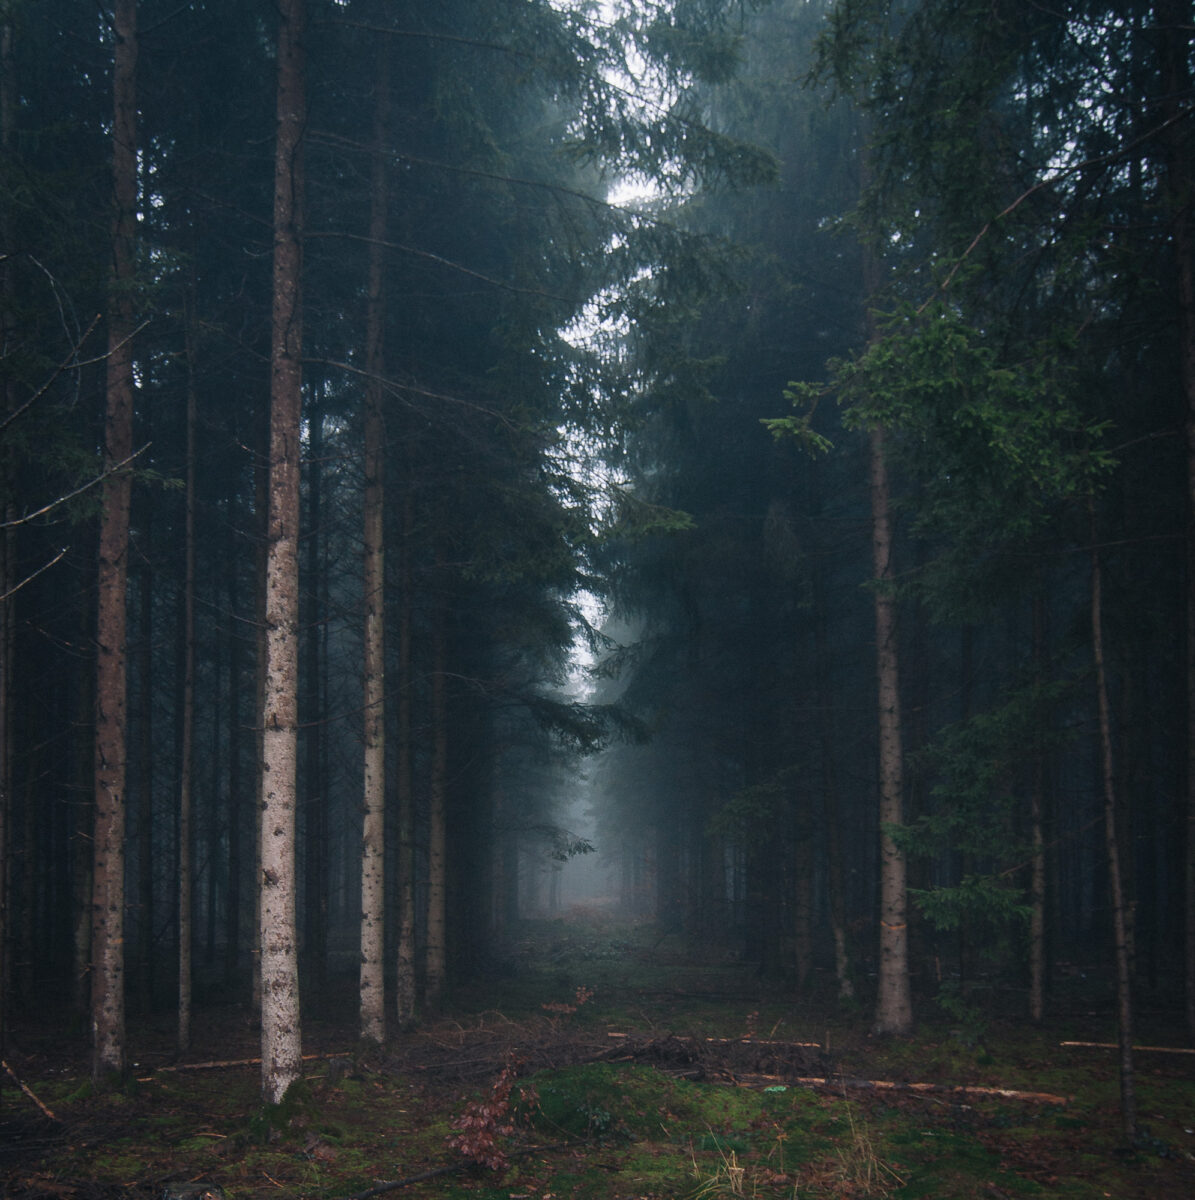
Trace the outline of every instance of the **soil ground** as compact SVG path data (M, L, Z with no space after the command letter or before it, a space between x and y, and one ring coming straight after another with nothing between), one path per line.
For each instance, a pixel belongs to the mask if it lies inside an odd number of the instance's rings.
M85 1039L64 1036L52 1015L18 1022L10 1033L0 1094L0 1194L15 1200L256 1200L272 1198L470 1197L474 1200L645 1200L656 1197L929 1197L938 1200L1025 1196L1161 1200L1195 1195L1195 1055L1151 1050L1137 1054L1141 1138L1127 1147L1120 1133L1116 1052L1088 1044L1114 1041L1111 1019L1081 991L1055 998L1055 1016L1044 1029L1006 1018L952 1022L927 999L914 1037L878 1040L867 1036L868 1012L764 984L753 970L706 946L701 956L651 926L605 926L576 913L572 919L529 924L512 960L490 978L454 994L452 1012L375 1050L356 1043L353 981L345 978L304 1019L304 1082L279 1110L261 1107L256 1032L244 1006L207 1004L197 1012L192 1052L177 1062L171 1014L129 1020L131 1081L119 1091L92 1094ZM1182 1049L1184 1044L1176 1011L1143 1012L1141 1043Z

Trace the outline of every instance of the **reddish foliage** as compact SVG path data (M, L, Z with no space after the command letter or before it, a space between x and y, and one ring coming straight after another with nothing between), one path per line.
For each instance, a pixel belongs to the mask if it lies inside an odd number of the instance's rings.
M508 1063L492 1086L489 1096L484 1099L467 1103L463 1113L451 1125L459 1133L449 1139L449 1145L457 1150L472 1163L495 1170L505 1170L509 1160L498 1139L514 1133L510 1096L517 1074L517 1063L513 1060Z

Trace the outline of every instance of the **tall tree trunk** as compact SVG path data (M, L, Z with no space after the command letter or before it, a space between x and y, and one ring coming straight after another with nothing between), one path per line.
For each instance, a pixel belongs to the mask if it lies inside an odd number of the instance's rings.
M884 429L876 424L869 433L870 477L875 588L876 669L878 700L881 863L878 993L874 1028L877 1033L905 1034L913 1027L908 960L906 855L891 835L891 828L903 823L903 757L895 605L892 593L892 529Z
M260 809L261 765L264 761L264 727L262 723L266 703L267 655L267 574L269 559L269 517L271 416L269 406L263 406L258 436L259 453L254 465L254 530L256 534L254 572L254 757L257 768L254 783L253 858L251 970L251 1010L260 1015L262 1003L261 953L262 849Z
M1167 119L1167 165L1173 250L1176 270L1180 369L1185 427L1187 482L1187 531L1185 544L1187 761L1186 766L1185 947L1186 1012L1189 1036L1195 1040L1195 167L1192 163L1190 121L1180 119L1191 92L1190 44L1195 22L1195 4L1190 0L1162 0L1158 5L1158 24L1160 28L1164 106Z
M815 570L812 582L814 610L813 632L818 714L819 750L821 762L822 803L827 843L827 867L829 916L834 947L835 971L839 1001L853 1000L855 994L847 935L843 857L839 810L839 792L833 754L832 722L833 696L826 632L826 611L824 591L819 573Z
M195 644L195 469L196 397L194 384L192 335L188 323L187 335L186 452L184 511L184 562L182 636L183 653L178 828L178 1007L177 1048L180 1055L188 1051L191 1043L192 955L193 944L192 797L194 754Z
M153 801L155 750L154 738L155 730L153 694L153 573L147 561L143 563L139 583L139 639L137 651L141 714L139 723L138 786L138 816L136 834L138 871L137 936L138 953L137 972L138 1008L147 1014L153 1010L154 970L154 922ZM153 521L152 509L145 514L143 533L146 547L151 544Z
M1091 566L1091 619L1092 649L1096 680L1106 860L1111 907L1118 1028L1122 1129L1127 1143L1132 1146L1137 1136L1133 1032L1132 977L1126 908L1117 824L1117 800L1113 760L1112 735L1102 624L1102 565L1099 552L1093 548ZM1093 547L1095 528L1091 521Z
M388 68L390 48L382 38L377 47L366 328L367 384L365 398L364 456L363 577L364 623L363 829L362 833L360 963L360 1033L363 1040L381 1043L385 1038L384 962L385 958L385 672L384 471L385 441L381 381L385 371L384 334L384 248L387 232L387 166L385 156L389 94Z
M431 696L432 754L429 800L427 919L425 974L425 997L428 1008L435 1010L443 999L447 976L446 917L447 885L446 834L448 717L447 710L447 632L444 613L439 609L433 614Z
M230 615L228 635L229 685L227 702L229 714L228 789L228 884L225 917L225 981L230 984L235 976L239 961L241 924L242 822L242 794L243 780L242 757L243 729L240 701L243 664L242 641L236 626L239 593L237 569L233 568L227 572L228 611Z
M0 511L5 527L0 532L0 1057L7 1049L7 1009L10 992L10 884L9 857L11 852L12 786L11 669L14 625L10 589L15 585L16 529L8 524L15 517L13 459L6 447L0 460ZM3 4L0 15L0 190L8 187L7 169L13 152L18 99L15 78L14 27L12 4ZM16 290L12 263L6 258L0 265L0 338L6 346L15 321ZM0 416L7 419L17 405L12 383L6 373L0 398ZM7 248L13 244L7 206L1 207L0 243Z
M261 863L260 892L262 1090L265 1102L278 1104L301 1071L301 1038L297 957L295 853L298 665L298 531L300 503L301 356L302 350L301 274L302 138L305 123L304 0L281 0L277 52L277 132L275 156L273 295L271 364L269 519L266 576L266 628L260 816Z
M398 601L397 769L396 798L398 813L398 934L396 950L396 1019L400 1029L408 1028L415 1023L417 990L416 979L415 824L412 721L413 703L412 652L413 586L412 553L414 526L414 496L408 485L403 500L401 559L399 570Z
M78 807L71 832L70 869L72 944L71 987L72 1009L81 1021L89 1020L91 988L91 937L93 886L95 804ZM33 1001L34 971L37 960L33 908L37 856L34 792L38 774L35 761L27 772L25 788L22 889L13 895L25 895L20 945L20 961L27 965L22 976L21 996L27 1007ZM78 727L94 730L96 673L81 670L76 677L75 713ZM77 793L84 796L94 784L94 745L82 738L72 753L72 773ZM80 645L95 642L94 619L99 604L92 602L93 590L90 585L84 589L77 611ZM98 572L98 553L93 566Z
M797 831L795 850L792 863L795 875L793 894L794 914L794 941L797 994L804 994L813 976L814 851L812 821L803 821Z
M904 823L903 739L895 598L893 594L893 537L885 429L878 423L869 429L869 487L871 518L878 713L878 764L880 844L880 892L878 988L874 1030L881 1034L904 1034L911 1030L913 1022L909 972L909 943L907 921L907 865L905 853L891 835L891 829ZM865 294L864 331L869 344L878 337L874 309L881 282L881 262L872 247L862 247L862 280ZM861 154L860 191L865 192L870 176L869 153L865 142Z
M322 392L316 390L307 420L309 446L306 547L307 581L307 618L301 622L305 632L303 707L301 718L304 757L305 859L305 962L307 976L317 997L323 994L326 984L327 870L325 738L322 701L326 691L325 618L326 609L323 587L327 574L322 570L321 551L323 543L323 439L324 413Z
M226 754L223 729L227 716L227 708L216 703L211 714L210 727L210 749L207 774L210 803L198 811L207 818L202 825L193 817L193 829L197 832L193 845L198 845L201 829L206 848L198 861L204 864L198 875L194 864L192 868L195 896L202 884L205 901L203 950L204 962L210 973L215 967L217 936L217 915L222 884L221 873L223 832L220 801L221 791L222 762ZM212 647L212 657L210 665L212 695L219 697L221 693L224 665L221 646L216 642Z
M1031 863L1030 894L1031 908L1029 932L1030 984L1029 1006L1031 1019L1036 1023L1043 1021L1045 1006L1046 953L1046 863L1044 821L1045 795L1045 749L1040 743L1034 747L1030 785L1031 815ZM1039 687L1044 676L1045 642L1045 597L1040 587L1035 590L1033 601L1033 652L1035 681ZM1039 730L1045 728L1044 715L1036 723Z
M93 838L91 1011L93 1038L93 1079L98 1086L110 1075L123 1075L125 1067L124 939L123 935L127 685L126 656L128 543L131 478L126 464L132 455L134 310L132 292L137 191L136 63L137 59L136 0L117 0L114 13L113 199L114 203L105 422L105 468L99 548L95 757L95 822Z

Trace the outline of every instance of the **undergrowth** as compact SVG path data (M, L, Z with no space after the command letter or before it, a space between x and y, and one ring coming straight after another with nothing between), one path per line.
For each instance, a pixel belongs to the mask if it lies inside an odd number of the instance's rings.
M620 1200L632 1196L692 1200L915 1200L1057 1197L1067 1200L1128 1200L1195 1194L1195 1086L1189 1057L1141 1057L1137 1096L1146 1137L1131 1155L1119 1151L1115 1051L1060 1047L1061 1040L1112 1041L1100 1019L1077 1016L1043 1031L990 1019L977 1039L964 1011L951 1011L906 1039L871 1040L859 1019L762 987L732 962L679 961L681 948L647 928L602 933L597 956L586 957L586 930L545 922L525 957L543 968L488 985L472 1006L370 1055L332 1025L320 1034L337 1059L309 1063L302 1086L277 1110L262 1110L257 1066L201 1071L140 1068L138 1085L122 1093L94 1094L88 1086L85 1047L73 1061L50 1055L64 1041L56 1026L25 1057L8 1059L53 1115L45 1118L12 1087L0 1099L0 1194L18 1200L159 1200L170 1181L208 1181L230 1200L343 1200L403 1180L402 1200ZM917 1080L941 1085L937 1092L799 1086L788 1077L747 1087L731 1070L716 1078L680 1078L650 1061L575 1061L639 1040L668 1039L699 1043L703 1037L820 1043L827 1070L842 1079ZM241 1013L208 1032L210 1057L256 1053ZM963 1084L1053 1095L1046 1100L949 1091ZM566 1048L571 1065L532 1070ZM407 1062L403 1054L422 1046L440 1057ZM1164 1045L1172 1031L1158 1025L1149 1040Z

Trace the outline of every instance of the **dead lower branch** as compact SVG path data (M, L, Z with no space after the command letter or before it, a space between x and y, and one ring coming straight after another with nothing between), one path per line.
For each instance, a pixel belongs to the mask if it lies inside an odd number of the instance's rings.
M20 1091L51 1121L59 1121L56 1116L17 1075L6 1060L0 1060L0 1064L16 1084Z

